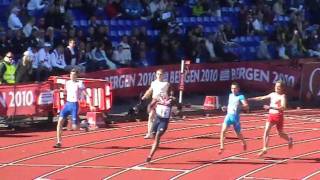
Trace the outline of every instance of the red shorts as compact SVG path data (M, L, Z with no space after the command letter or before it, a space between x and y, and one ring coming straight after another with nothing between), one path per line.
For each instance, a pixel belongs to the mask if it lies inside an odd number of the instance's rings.
M276 124L277 129L281 131L283 130L283 119L284 121L283 115L282 113L278 113L276 114L269 114L268 118L268 122L275 124Z

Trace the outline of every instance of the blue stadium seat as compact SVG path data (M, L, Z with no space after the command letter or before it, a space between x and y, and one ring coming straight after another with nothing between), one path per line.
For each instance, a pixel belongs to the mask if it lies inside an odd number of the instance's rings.
M198 23L202 23L203 21L203 17L199 16L200 17L196 17L196 22Z
M120 26L124 26L125 24L124 20L120 19L117 20L117 25Z
M111 19L110 22L110 26L117 26L117 21L113 19Z
M133 25L132 20L124 20L124 25L127 26L131 28Z
M110 22L109 21L105 19L105 20L102 21L103 25L108 26L110 25Z
M181 23L183 23L182 17L176 17L176 22Z
M80 22L77 20L73 20L72 24L73 22L73 26L78 27L80 26Z
M125 30L124 34L128 36L132 35L131 34L131 31L129 30Z
M87 27L88 25L88 21L85 19L81 19L80 22L80 26Z

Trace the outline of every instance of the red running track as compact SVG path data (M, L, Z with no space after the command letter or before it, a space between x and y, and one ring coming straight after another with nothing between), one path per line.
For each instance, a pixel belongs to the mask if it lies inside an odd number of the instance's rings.
M163 137L160 146L153 159L151 164L145 164L145 159L149 152L152 141L143 139L146 129L146 122L116 124L109 128L92 131L87 133L78 131L64 131L63 148L59 149L51 148L55 141L55 130L24 132L0 132L0 180L29 179L150 179L193 179L197 178L208 179L320 179L320 137L319 133L320 127L319 109L302 109L300 110L289 110L286 114L285 129L294 139L294 149L288 150L287 143L278 137L277 133L273 130L270 139L270 149L264 158L257 158L257 154L260 150L262 143L261 137L263 133L266 116L265 112L258 112L247 114L242 114L241 120L244 135L248 143L248 151L242 151L242 146L231 130L227 135L225 150L222 155L218 155L220 125L223 120L222 116L203 117L195 116L179 121L170 122L169 128Z

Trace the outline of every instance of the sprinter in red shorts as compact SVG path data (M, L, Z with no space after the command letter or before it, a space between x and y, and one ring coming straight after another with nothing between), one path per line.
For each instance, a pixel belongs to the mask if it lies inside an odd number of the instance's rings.
M284 85L282 81L277 81L275 85L275 91L265 96L261 96L247 99L250 100L259 100L270 99L270 105L264 105L264 109L269 110L269 114L268 119L265 126L265 129L263 137L263 146L262 151L257 155L260 157L267 153L268 144L269 136L270 131L273 126L276 125L279 136L287 141L289 149L291 149L293 144L293 142L292 138L287 135L283 130L284 116L284 111L286 108L286 103L287 101L286 96L284 92Z

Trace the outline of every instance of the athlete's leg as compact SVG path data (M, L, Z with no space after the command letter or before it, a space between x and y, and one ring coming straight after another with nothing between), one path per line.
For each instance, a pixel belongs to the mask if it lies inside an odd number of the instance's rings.
M145 137L146 139L148 138L152 138L152 136L151 132L153 127L155 115L155 110L150 110L148 118L148 126L147 133Z
M156 134L155 139L153 144L149 155L146 160L146 162L150 162L153 156L159 145L161 136L162 134L158 131Z
M270 131L272 127L275 124L273 123L272 123L268 121L267 121L265 125L265 130L263 136L263 146L262 151L257 155L260 156L261 156L267 153L267 150L269 138Z
M246 151L247 149L247 145L243 135L241 131L236 133L238 138L242 141L243 146L243 150Z
M241 131L240 119L239 118L241 117L236 117L238 118L234 120L236 120L233 125L234 127L234 129L238 138L242 141L243 146L243 150L246 150L247 149L247 145L245 140Z
M220 147L219 154L220 154L222 153L224 149L224 145L225 133L227 132L228 128L228 126L226 122L225 122L221 124L223 125L222 126L220 136Z
M56 129L56 132L57 130L56 135L57 141L54 147L57 148L61 147L62 137L62 127L64 122L64 118L63 117L59 117Z
M293 139L286 134L283 130L283 116L281 116L276 124L277 130L280 137L284 139L288 142L288 148L291 149L293 145Z

